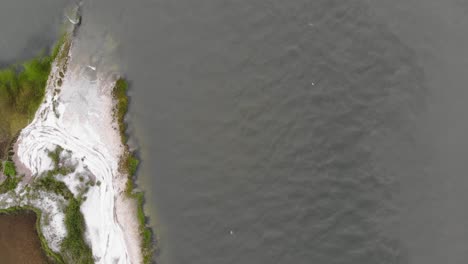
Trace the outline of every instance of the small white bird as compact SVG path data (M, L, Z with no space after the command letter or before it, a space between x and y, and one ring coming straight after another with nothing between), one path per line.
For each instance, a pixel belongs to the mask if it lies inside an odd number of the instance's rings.
M75 20L71 19L67 14L66 16L67 18L70 22L71 23L74 25L75 25L79 23L79 20Z
M230 230L230 235L233 235L234 233L234 231L232 230Z
M89 65L87 65L87 67L94 71L96 70L96 67Z

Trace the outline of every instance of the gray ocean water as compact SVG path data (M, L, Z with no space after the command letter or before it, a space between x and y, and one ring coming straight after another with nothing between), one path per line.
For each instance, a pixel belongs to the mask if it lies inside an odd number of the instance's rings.
M468 108L467 3L459 0L381 0L377 1L299 0L282 1L186 0L86 0L83 7L83 29L90 43L99 48L100 39L110 35L120 44L114 59L131 82L130 132L134 146L139 148L142 162L139 172L139 187L146 191L150 222L157 230L161 250L158 262L164 264L290 263L345 264L404 263L418 264L465 263L468 259L468 178L466 165L468 160ZM0 2L0 63L30 56L52 42L66 2L49 0L45 1L7 0Z

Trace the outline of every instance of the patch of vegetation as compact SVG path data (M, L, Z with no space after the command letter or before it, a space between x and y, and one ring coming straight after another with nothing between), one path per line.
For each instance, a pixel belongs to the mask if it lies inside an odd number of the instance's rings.
M61 153L62 153L64 149L61 146L57 146L54 151L49 151L48 155L49 157L53 161L55 168L58 168L59 166Z
M22 129L33 119L34 115L44 98L47 80L50 73L52 63L55 59L64 60L68 57L68 53L71 43L68 34L63 34L52 50L51 55L47 56L43 52L31 60L15 65L6 68L0 69L0 114L0 152L0 159L5 159L7 150L12 143L15 135ZM59 52L63 46L62 52Z
M128 197L136 200L137 206L137 217L139 224L139 230L142 241L142 246L141 250L143 258L143 263L151 263L154 255L155 249L152 230L147 225L147 221L144 209L144 192L135 192L134 179L139 164L139 160L134 153L130 151L127 142L127 137L126 132L127 126L124 120L126 114L128 110L128 95L127 97L128 84L126 80L120 77L117 81L112 93L113 97L116 102L116 105L114 109L114 117L115 117L119 127L120 136L125 149L120 161L120 171L128 175L125 192Z
M42 188L50 192L52 192L63 197L67 200L69 200L73 198L73 194L68 188L64 182L56 180L53 173L49 174L48 172L47 175L42 177L38 180L37 185L38 188Z
M137 217L139 225L139 231L141 239L142 246L141 250L143 258L143 263L151 263L155 250L152 230L147 225L147 219L144 210L144 193L140 191L135 191L134 180L133 180L136 173L139 162L138 158L136 157L134 153L130 153L127 148L125 154L122 158L121 163L123 163L123 170L128 173L128 177L125 191L128 197L136 200L137 210Z
M137 170L138 164L139 166L139 161L136 157L134 153L133 153L128 157L127 162L127 166L126 164L128 171L129 175L135 175Z
M134 154L127 153L124 158L125 171L128 173L129 177L126 184L126 188L125 193L131 198L136 200L137 212L137 218L139 225L139 231L141 239L142 246L141 250L143 258L143 263L151 263L155 250L152 230L147 225L147 219L144 210L144 193L140 191L135 191L134 183L133 178L135 175L139 161Z
M53 170L47 172L48 175L64 175L64 176L74 172L74 168L72 167L63 166Z
M112 93L113 96L116 101L116 105L115 107L114 114L119 126L119 130L122 141L125 144L127 141L126 131L127 127L124 121L125 116L128 110L128 98L127 93L128 87L128 83L124 78L119 78L116 82L115 86Z
M134 185L134 179L133 179L136 174L137 169L139 164L139 160L136 157L134 153L130 153L127 149L124 155L122 159L123 159L123 169L128 175L128 179L126 185L126 189L125 191L128 196L132 196L132 194L135 188Z
M6 178L2 184L0 186L0 194L2 194L10 191L15 190L21 180L21 177L18 177L14 163L11 161L5 161L3 165L3 174L4 174ZM2 164L1 161L0 164Z
M53 151L49 151L48 155L54 163L54 169L44 172L41 177L37 180L37 187L41 188L54 193L63 197L67 200L74 198L73 194L68 188L65 183L56 179L55 176L60 175L67 175L74 172L74 168L69 167L65 166L62 166L61 161L61 153L65 150L61 146L57 146Z
M44 173L48 178L58 175L64 175L64 176L74 172L76 168L69 166L65 166L62 164L63 162L61 158L61 155L64 150L61 146L57 146L53 151L49 151L48 154L49 158L53 161L54 167L53 169L48 171Z
M137 192L131 195L136 199L137 203L137 217L139 224L139 230L142 241L142 247L143 263L151 263L153 256L154 252L153 235L152 230L146 224L146 216L144 210L144 193L141 192Z
M2 194L10 191L15 190L21 180L21 177L13 176L8 176L0 186L0 194Z
M4 168L3 173L8 177L12 177L16 176L16 168L13 162L9 161L5 161L4 164Z
M0 158L5 158L6 151L9 146L14 135L24 128L33 117L36 111L43 99L45 92L45 88L48 76L50 72L52 59L48 56L40 55L29 61L0 70L0 111L2 114L0 118Z
M63 241L61 246L62 248L62 255L67 263L80 263L85 264L90 263L94 263L94 261L90 247L86 243L84 239L85 225L84 218L80 210L81 203L81 199L73 198L69 200L69 203L65 211L65 224L67 231L67 237Z

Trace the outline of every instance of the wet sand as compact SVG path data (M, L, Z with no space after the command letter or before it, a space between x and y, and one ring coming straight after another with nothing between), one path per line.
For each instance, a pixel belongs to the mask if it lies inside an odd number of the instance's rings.
M47 259L41 247L39 238L35 228L36 217L34 213L30 212L24 212L26 213L8 215L4 214L0 214L0 249L1 263L6 264L19 264L26 263L31 264L48 263Z

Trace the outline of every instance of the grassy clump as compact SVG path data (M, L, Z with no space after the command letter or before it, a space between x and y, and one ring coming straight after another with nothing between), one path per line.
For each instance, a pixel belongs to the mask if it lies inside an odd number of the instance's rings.
M75 171L75 167L66 166L62 166L61 161L61 154L64 150L61 146L57 146L54 151L49 151L48 154L49 158L53 161L54 167L55 168L44 173L48 178L58 175L67 175Z
M0 186L0 194L2 194L10 191L15 190L21 180L21 177L13 176L8 176Z
M85 225L84 218L80 210L81 203L81 199L71 198L65 212L65 225L67 229L67 237L63 241L61 246L62 248L62 254L67 263L94 263L94 261L90 247L86 243L84 239Z
M127 143L127 137L125 132L126 130L126 125L124 121L125 116L128 110L128 95L127 97L128 83L123 78L119 78L116 82L116 84L113 90L113 96L116 101L116 107L114 113L117 120L119 126L119 130L123 143Z
M137 170L138 164L139 166L139 161L135 156L133 153L131 156L130 154L127 160L127 166L129 175L130 175L134 176Z
M70 200L70 198L73 198L73 195L64 182L56 180L52 173L51 174L47 173L47 175L40 178L37 183L39 188L42 188L48 191L64 197L66 200Z
M48 155L49 157L53 161L55 168L58 168L59 166L61 153L62 153L64 149L61 146L57 146L54 151L49 151Z
M53 169L45 172L43 174L39 179L37 183L39 188L42 188L46 190L54 193L58 195L63 196L67 200L73 198L73 195L64 182L55 180L55 175L67 175L73 172L74 168L67 167L65 166L61 166L61 153L65 150L61 146L57 146L54 151L49 151L48 155L51 159L53 161L54 167Z
M139 160L136 157L134 153L131 153L127 150L122 159L123 159L123 169L128 175L128 179L126 185L126 189L125 191L128 196L132 196L132 195L134 188L134 183L133 178L136 173L139 164Z
M17 177L17 174L15 166L13 162L9 161L5 161L3 165L3 174L7 177L4 181L0 186L0 193L5 193L13 190L17 187L19 182L21 181L21 177Z
M64 176L74 172L74 168L70 167L60 167L53 170L47 172L47 175L53 175L51 176L60 175L64 175Z
M5 161L4 166L4 168L3 173L8 177L12 177L16 176L17 172L16 173L16 168L13 162L9 161Z
M153 238L153 234L151 229L146 224L146 216L144 210L144 194L141 192L137 192L131 195L136 199L137 203L137 216L139 224L139 230L142 241L142 247L143 263L151 263L153 256L154 251Z

